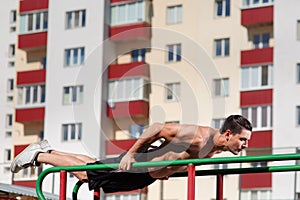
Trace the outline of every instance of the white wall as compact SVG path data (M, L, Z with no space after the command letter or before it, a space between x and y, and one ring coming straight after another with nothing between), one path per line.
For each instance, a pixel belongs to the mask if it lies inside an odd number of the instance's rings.
M295 40L297 32L296 30L297 22L300 18L299 8L300 6L300 2L296 0L292 0L287 3L285 0L276 0L274 3L274 35L275 39L274 60L274 84L273 107L274 111L273 128L273 145L274 149L273 153L294 153L295 151L294 147L300 146L300 127L296 125L296 106L300 105L299 99L300 91L300 85L296 83L296 64L300 62L300 41ZM294 172L284 174L280 173L273 173L273 198L283 199L294 198ZM285 163L294 164L294 162L292 161ZM299 184L297 190L299 191L300 186ZM288 149L285 147L291 147Z
M103 55L104 25L104 1L96 1L98 0L88 1L78 0L70 2L65 0L61 2L53 0L49 2L49 23L48 30L46 90L45 134L45 138L48 139L55 148L64 151L89 155L93 157L99 157L103 154L104 142L105 137L100 135L102 129L100 124L102 114L106 112L101 104L103 101L101 76L104 65ZM84 94L83 103L78 105L63 105L63 86L84 85ZM78 47L85 47L85 62L84 66L68 67L64 67L64 50L68 48L75 48ZM62 142L62 123L73 123L76 122L82 122L82 140L78 142ZM67 30L65 28L65 16L67 11L81 10L86 9L86 25L82 28ZM79 198L86 199L87 196L93 196L92 192L87 191L87 187L82 187ZM69 180L70 185L66 194L71 195L73 187L77 179ZM58 192L59 182L56 176L55 185L55 192ZM51 191L52 180L49 179L47 183Z
M1 37L0 38L0 66L1 70L0 75L0 86L1 90L0 95L0 173L0 181L6 183L11 183L11 172L4 173L4 168L8 169L11 163L4 162L4 155L5 149L12 149L12 154L13 152L12 146L12 141L11 137L6 137L5 135L6 131L12 131L12 128L6 128L6 114L14 114L14 106L13 102L7 102L7 95L13 95L13 92L7 93L7 83L8 79L14 79L15 75L15 67L8 67L8 63L11 61L14 61L15 57L9 57L9 44L16 44L16 32L10 32L10 27L13 26L17 27L16 23L12 24L10 22L10 11L18 9L18 1L14 0L16 1L1 2L0 11L0 28L1 26L0 33ZM13 157L13 153L11 156Z

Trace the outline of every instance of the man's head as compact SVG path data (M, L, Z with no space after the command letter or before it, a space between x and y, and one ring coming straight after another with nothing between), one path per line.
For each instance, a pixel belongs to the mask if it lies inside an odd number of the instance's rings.
M227 117L222 126L220 130L220 132L224 137L226 141L226 144L227 150L231 151L233 154L237 154L242 151L242 149L248 147L248 140L249 142L251 136L252 126L250 122L247 119L240 115L232 115L228 117Z

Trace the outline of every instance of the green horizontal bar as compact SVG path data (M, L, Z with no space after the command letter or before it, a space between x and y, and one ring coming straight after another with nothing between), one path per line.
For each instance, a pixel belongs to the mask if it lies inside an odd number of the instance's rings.
M271 155L250 156L232 157L207 158L194 159L178 160L155 161L149 162L136 162L132 164L132 168L139 167L151 167L172 166L187 165L191 164L198 165L219 164L224 163L245 163L250 162L269 161L273 161L296 160L300 160L300 154L275 154ZM90 170L107 169L111 168L116 169L119 167L119 163L115 163L111 164L104 164L90 165L68 166L58 166L49 168L41 172L37 180L36 185L36 190L38 197L42 200L46 200L41 190L41 184L45 176L50 173L54 172L58 172L62 170L67 171L83 171Z
M196 172L196 176L207 176L219 174L227 175L238 174L244 174L257 173L276 172L298 171L300 171L300 165L287 165L283 166L270 166L262 167L242 168L233 168L223 169L203 170L197 170ZM169 176L172 177L185 177L189 174L186 172L179 172Z

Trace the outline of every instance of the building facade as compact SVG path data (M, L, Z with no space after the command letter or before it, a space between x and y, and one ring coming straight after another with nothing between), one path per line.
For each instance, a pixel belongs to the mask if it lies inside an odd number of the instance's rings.
M80 1L23 0L11 2L1 6L2 25L0 42L1 56L1 68L0 119L1 123L0 168L4 173L0 175L0 179L16 185L35 187L37 177L41 170L52 166L45 165L38 168L30 168L12 176L9 170L10 161L30 143L46 139L57 149L64 151L84 154L99 158L106 158L116 156L129 148L149 125L155 122L170 123L197 124L219 128L227 115L239 113L249 118L254 128L248 151L244 151L242 155L256 155L278 153L293 153L299 151L297 131L300 123L300 108L294 95L298 94L300 65L297 53L300 26L296 0L290 5L283 1L261 0L242 1L238 0L191 1L175 0L130 0ZM224 198L229 200L276 199L298 199L300 190L299 173L269 173L225 176ZM113 194L101 193L101 197L108 200L125 199L129 200L142 199L187 199L187 178L171 178L167 181L157 181L145 189ZM214 176L196 178L196 199L215 199L216 180ZM45 178L43 187L46 192L59 194L59 174ZM78 181L75 177L68 175L67 195L71 197L73 186ZM210 169L239 167L240 165L225 165L198 166L199 169ZM80 199L92 198L93 193L83 186L79 194ZM274 163L261 162L241 165L251 167L273 165ZM219 156L232 156L229 152ZM289 133L289 140L282 134Z

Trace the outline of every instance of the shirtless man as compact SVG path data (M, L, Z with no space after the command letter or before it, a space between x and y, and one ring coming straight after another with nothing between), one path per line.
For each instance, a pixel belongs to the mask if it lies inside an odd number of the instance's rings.
M252 126L250 122L242 116L238 115L230 115L225 121L220 130L214 129L209 127L193 125L169 124L165 124L155 123L147 129L130 149L116 158L111 158L98 161L85 155L60 152L52 149L46 140L39 143L34 143L30 145L14 159L11 165L11 171L15 173L24 168L32 166L37 166L41 163L49 164L55 166L63 166L86 165L106 163L120 163L118 170L111 169L105 170L93 170L72 172L80 181L88 182L90 190L101 187L106 192L128 191L142 188L151 184L157 179L164 179L177 172L186 170L186 166L170 166L150 168L145 169L139 168L131 168L133 162L172 160L199 158L207 158L224 151L229 151L236 155L240 153L243 149L247 147L251 136ZM152 145L156 140L162 140L162 144L158 147L153 148Z

